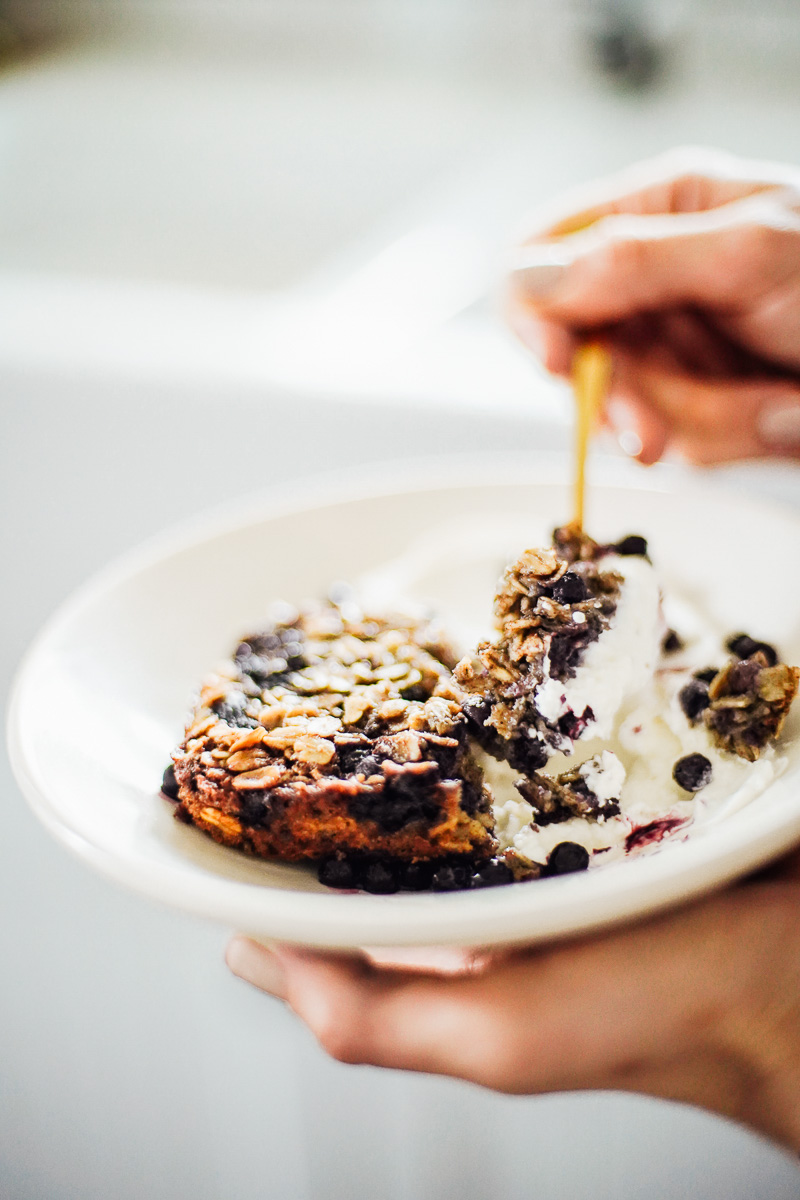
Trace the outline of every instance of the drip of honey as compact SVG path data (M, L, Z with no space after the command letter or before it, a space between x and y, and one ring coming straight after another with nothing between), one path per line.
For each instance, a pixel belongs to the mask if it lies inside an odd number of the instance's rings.
M605 345L597 342L589 342L580 346L573 357L572 376L576 405L575 438L573 522L579 530L583 530L586 465L589 443L609 387L612 364L611 354Z

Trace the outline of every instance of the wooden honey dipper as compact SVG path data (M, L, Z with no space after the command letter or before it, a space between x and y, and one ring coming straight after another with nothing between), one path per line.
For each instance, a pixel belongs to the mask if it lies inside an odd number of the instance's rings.
M596 426L598 417L608 392L612 367L611 353L605 345L595 340L580 345L574 356L572 367L572 377L576 406L574 449L574 474L573 523L579 530L583 529L585 504L586 464L590 439Z

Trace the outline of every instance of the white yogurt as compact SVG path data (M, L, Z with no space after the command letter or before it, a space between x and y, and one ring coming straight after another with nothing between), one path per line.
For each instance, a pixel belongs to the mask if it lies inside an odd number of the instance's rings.
M611 751L605 750L583 763L579 769L579 773L585 781L589 789L602 803L619 799L626 779L626 770L619 758Z
M513 848L532 861L544 865L555 846L567 841L583 845L590 853L623 846L631 830L630 823L623 817L615 817L602 822L590 822L577 818L541 827L529 826L521 830L514 839Z
M543 865L557 843L573 841L600 855L597 863L623 857L629 846L638 853L655 849L662 834L668 838L685 836L691 825L699 833L756 799L784 769L787 760L769 746L754 764L717 747L703 722L692 726L680 706L679 693L698 667L723 664L726 657L719 634L711 631L700 618L687 628L677 629L688 645L679 654L659 659L657 653L649 659L651 670L619 668L626 680L625 688L616 690L605 712L605 722L594 724L587 733L592 740L553 755L543 770L548 775L559 774L581 759L580 773L601 801L619 799L620 815L593 822L579 818L540 827L532 824L533 810L512 790L515 773L506 767L493 769L491 781L496 797L497 834L503 849L510 848ZM687 793L672 779L675 761L691 753L705 754L712 766L711 781L696 794ZM640 621L640 630L627 644L652 649L653 622L647 637ZM608 715L617 695L628 688L628 699L620 699L613 715ZM599 646L613 633L613 627L594 645ZM609 731L603 738L598 737L598 727ZM648 839L647 828L653 825L653 836ZM603 694L611 697L610 686Z
M615 613L609 628L588 646L574 677L564 682L546 678L535 692L534 705L546 720L553 723L570 711L580 717L588 706L595 716L582 736L607 740L612 734L616 717L622 705L630 701L649 685L656 666L665 629L661 613L659 586L652 565L642 557L612 555L601 560L602 569L619 573L623 578Z
M715 748L704 725L690 726L676 697L695 669L725 662L721 633L688 597L665 596L666 619L686 644L682 651L661 659L660 647L666 629L655 571L647 560L636 556L609 556L601 561L603 568L617 571L624 579L612 625L587 651L574 679L562 683L546 678L536 691L536 706L547 721L554 723L569 710L580 715L588 705L596 715L575 745L567 739L543 770L553 776L580 762L588 786L603 801L619 799L620 815L593 823L579 818L539 828L531 824L533 810L513 786L518 774L503 763L485 759L486 780L495 798L496 835L502 849L512 848L541 864L560 841L575 841L598 855L597 864L625 856L629 837L655 822L676 822L673 837L685 836L690 825L697 834L757 798L783 770L787 761L771 747L754 764ZM429 592L431 579L447 595L451 577L458 579L460 607L474 594L474 615L455 630L464 648L491 635L483 592L483 566L475 570L475 587L464 587L463 566L495 559L497 531L494 520L481 527L472 517L468 527L453 526L443 544L440 529L411 546L407 554L361 581L367 607L376 606L376 595L394 608L402 596ZM678 758L695 751L705 754L713 766L711 782L694 796L681 790L671 776ZM526 526L513 533L509 524L508 546L519 544L530 533ZM655 843L637 848L637 853L658 848Z

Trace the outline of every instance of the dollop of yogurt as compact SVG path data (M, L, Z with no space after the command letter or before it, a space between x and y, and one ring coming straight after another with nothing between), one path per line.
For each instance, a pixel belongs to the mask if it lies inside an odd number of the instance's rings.
M623 704L631 701L651 683L658 660L665 627L661 611L659 585L652 565L643 557L610 555L600 560L603 570L614 571L622 577L616 611L609 628L588 646L574 677L562 682L546 677L534 693L535 706L545 719L554 724L569 711L580 717L588 707L594 716L582 736L606 740L612 735L615 719ZM546 658L545 671L550 666Z
M568 707L576 711L588 703L601 716L579 741L552 754L542 773L555 776L576 763L588 789L603 803L618 801L620 813L593 820L579 817L537 826L533 808L509 789L515 774L509 770L503 782L496 770L491 782L496 798L497 835L503 848L512 848L532 861L544 865L557 844L567 841L583 845L598 863L621 859L628 853L652 853L663 838L684 838L691 827L696 837L759 797L785 769L787 760L778 747L768 745L754 763L718 747L703 721L690 721L680 703L680 693L697 669L726 660L721 634L695 613L692 620L679 621L686 648L679 656L665 657L660 653L664 627L659 611L658 590L652 568L643 560L622 561L618 569L626 578L614 624L589 648L574 680L558 685L561 710L553 702L554 686L539 688L557 718ZM674 779L675 764L687 755L703 755L711 765L710 780L696 794L685 791Z

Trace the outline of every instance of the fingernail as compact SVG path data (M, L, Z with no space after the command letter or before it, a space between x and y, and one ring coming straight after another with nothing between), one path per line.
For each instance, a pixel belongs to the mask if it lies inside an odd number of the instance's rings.
M638 421L634 407L627 402L619 399L611 399L607 406L607 418L614 429L617 437L618 444L625 454L636 459L643 451L643 442L638 429Z
M525 294L531 297L542 297L549 294L556 289L565 275L572 257L561 242L542 242L520 247L515 251L511 266L511 271L515 285Z
M758 434L765 444L777 448L795 448L800 446L800 401L784 401L761 408L756 421Z
M537 264L532 264L519 267L514 270L514 280L522 291L530 296L540 298L551 294L557 287L566 273L566 265L562 263L550 262L544 262Z
M262 990L281 999L287 999L286 975L283 967L275 955L261 945L246 937L237 936L229 943L226 953L225 960L232 973Z

